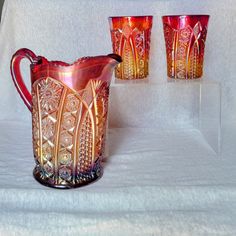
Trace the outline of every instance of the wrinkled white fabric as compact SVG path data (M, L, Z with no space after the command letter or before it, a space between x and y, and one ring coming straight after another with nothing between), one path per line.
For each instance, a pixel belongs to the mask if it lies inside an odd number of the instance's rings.
M236 231L235 219L236 215L236 178L235 145L226 142L222 151L225 154L221 157L217 157L214 151L207 145L199 131L195 130L161 132L157 130L144 128L114 128L109 131L109 156L104 162L104 173L102 178L96 182L83 188L71 190L56 190L45 187L37 183L32 176L32 170L34 166L31 144L30 126L23 123L9 121L11 122L1 122L0 151L0 202L1 206L0 225L0 235L25 235L55 234L74 235L124 235L234 235ZM225 141L233 138L234 132Z
M6 236L17 235L163 235L236 235L236 147L235 143L236 131L236 124L232 122L236 116L236 98L235 93L236 85L234 64L236 53L234 28L236 11L234 0L204 1L182 0L178 1L170 0L164 1L106 0L67 0L5 0L0 31L0 194L0 235ZM32 172L34 165L31 136L31 116L18 95L11 80L9 66L12 54L19 48L26 47L52 60L62 60L70 63L80 56L106 54L112 52L107 17L111 15L142 15L154 14L151 46L149 83L161 86L155 91L155 86L144 84L146 93L133 96L135 88L128 84L118 86L130 86L130 92L121 97L115 96L116 85L111 89L112 99L108 140L109 157L104 160L104 173L101 179L90 185L75 190L58 190L45 187L39 184L33 179ZM165 87L166 79L165 51L161 21L161 14L204 13L211 15L207 39L205 63L205 80L209 81L203 87L199 81L196 85L200 90L191 85L185 86L182 92L179 84L169 89ZM222 132L222 148L220 156L216 154L214 137L219 135L219 93L212 88L220 83L222 88L222 120L224 125ZM29 63L26 61L21 64L26 83L30 88ZM199 120L205 124L205 118L212 126L208 135L199 127ZM204 91L205 86L209 86L209 92ZM211 102L216 98L216 106Z

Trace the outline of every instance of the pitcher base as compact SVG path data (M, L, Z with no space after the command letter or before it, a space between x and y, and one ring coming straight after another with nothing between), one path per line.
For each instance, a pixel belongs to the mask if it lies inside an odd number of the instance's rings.
M77 177L74 182L64 181L63 184L57 184L54 178L45 177L39 169L38 166L36 166L33 171L33 175L36 180L41 184L45 186L60 189L68 189L81 187L89 184L96 181L97 180L102 177L103 172L101 167L95 172L90 173L92 174L86 175L82 175Z

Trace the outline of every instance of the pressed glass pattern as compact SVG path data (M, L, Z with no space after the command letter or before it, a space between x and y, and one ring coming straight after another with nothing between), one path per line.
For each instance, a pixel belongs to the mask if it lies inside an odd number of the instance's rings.
M142 79L147 77L149 73L149 58L150 42L152 23L153 16L126 16L122 17L109 17L109 21L110 27L113 52L121 56L123 62L118 65L115 70L115 77L119 79L129 80L134 79Z
M205 45L209 15L187 15L185 16L162 16L163 23L163 27L166 47L167 69L167 73L168 77L172 78L181 79L191 79L198 78L202 77L203 71L203 64Z
M34 171L34 177L41 183L48 186L59 188L69 188L81 186L93 181L102 175L101 157L103 157L106 128L109 92L109 86L113 68L122 60L118 55L113 54L106 56L101 56L88 58L83 58L70 65L63 62L50 62L46 59L42 57L36 57L29 49L21 49L13 56L11 64L11 71L13 80L21 96L28 107L32 112L33 151L36 164ZM19 70L20 60L25 57L30 58L31 64L32 98L25 86Z

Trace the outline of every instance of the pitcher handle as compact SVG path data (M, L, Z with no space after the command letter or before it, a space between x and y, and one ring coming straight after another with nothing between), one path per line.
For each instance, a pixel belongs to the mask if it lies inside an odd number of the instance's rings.
M25 48L21 48L23 49L20 49L12 56L10 70L11 68L11 75L16 88L22 99L30 111L32 111L32 98L31 94L27 88L22 77L20 67L21 60L25 58L29 59L32 64L37 58L37 56L30 50Z

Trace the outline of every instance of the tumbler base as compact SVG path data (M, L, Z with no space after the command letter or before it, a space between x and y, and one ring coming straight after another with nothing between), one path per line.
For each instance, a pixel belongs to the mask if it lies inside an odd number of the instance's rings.
M103 172L101 167L95 172L91 173L90 175L82 176L82 175L77 177L74 182L65 181L63 184L56 184L54 178L45 177L39 169L38 166L36 166L33 171L33 175L36 180L37 181L41 184L45 186L60 189L68 189L81 187L89 184L94 182L100 178L102 177Z

